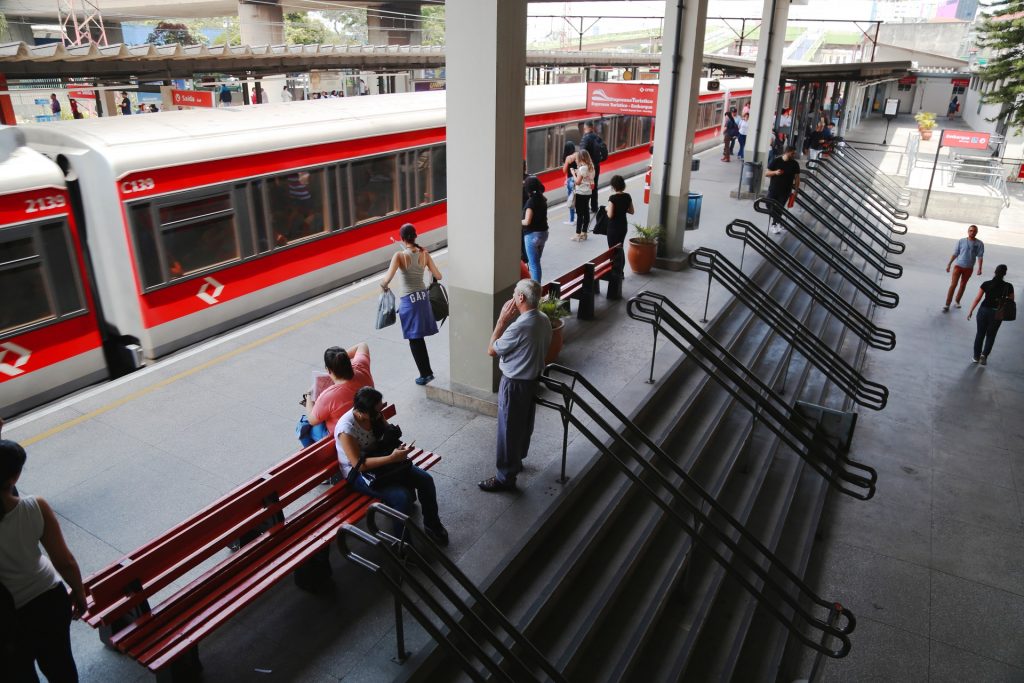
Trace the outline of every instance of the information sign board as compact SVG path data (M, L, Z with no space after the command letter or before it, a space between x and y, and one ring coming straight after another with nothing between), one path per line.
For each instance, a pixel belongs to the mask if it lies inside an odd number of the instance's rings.
M885 104L884 115L888 117L893 117L897 116L898 112L899 104L899 99L895 98L888 98Z
M213 93L209 91L182 90L172 89L171 93L173 105L177 106L200 107L205 107L210 108L214 107L214 100Z
M656 84L635 82L626 83L590 82L587 85L587 111L595 113L646 116L654 117L656 112L658 86Z
M950 130L944 130L941 145L948 147L974 149L987 149L990 141L990 134L983 132Z

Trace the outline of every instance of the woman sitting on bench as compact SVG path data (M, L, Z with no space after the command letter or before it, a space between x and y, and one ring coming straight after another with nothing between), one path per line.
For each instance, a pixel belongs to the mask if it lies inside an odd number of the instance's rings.
M408 516L413 499L413 490L418 495L423 514L425 532L436 543L443 546L448 544L448 534L439 517L435 486L430 474L412 464L408 457L414 449L412 443L404 445L399 442L400 430L388 424L381 414L383 407L382 393L370 387L363 387L356 392L352 408L339 419L335 429L339 462L342 474L354 489L368 496L380 499L388 506ZM395 535L401 536L401 527Z

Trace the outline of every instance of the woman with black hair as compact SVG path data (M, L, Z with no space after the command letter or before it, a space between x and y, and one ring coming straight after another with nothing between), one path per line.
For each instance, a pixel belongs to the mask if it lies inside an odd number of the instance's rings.
M407 222L399 229L403 250L393 255L388 272L380 286L387 292L392 281L399 273L399 306L398 311L404 338L408 340L412 354L420 374L415 380L416 385L426 385L434 378L424 337L438 333L438 329L429 300L429 287L424 280L424 273L429 270L434 280L441 281L442 275L428 252L416 243L417 234L414 226Z
M1005 301L1014 301L1014 289L1011 283L1006 282L1004 278L1007 272L1007 267L1004 263L995 268L993 279L982 283L977 295L970 308L967 318L970 320L975 309L980 304L977 317L977 330L974 346L972 362L987 365L987 359L991 352L997 332L1002 323L1002 319L997 319L997 311Z
M424 529L428 536L439 545L448 545L448 534L439 517L435 485L430 474L411 463L397 474L382 474L387 468L392 469L405 463L414 449L412 444L389 445L381 451L379 445L388 423L381 413L383 406L382 394L371 387L363 387L356 392L351 409L341 417L334 430L341 473L357 491L382 500L386 505L408 515L416 492L422 508Z
M549 234L548 213L548 207L543 184L536 176L529 176L526 180L526 186L528 193L528 198L524 208L524 216L522 220L522 227L524 247L531 278L538 282L542 282L541 257Z
M36 664L50 683L76 682L78 677L70 642L70 622L86 611L86 596L78 564L66 544L55 513L44 499L32 496L19 496L15 487L27 457L23 447L12 441L0 440L0 573L0 583L11 596L14 613L5 617L13 635L13 643L2 665L4 679L15 683L37 682ZM72 587L70 597L61 577Z

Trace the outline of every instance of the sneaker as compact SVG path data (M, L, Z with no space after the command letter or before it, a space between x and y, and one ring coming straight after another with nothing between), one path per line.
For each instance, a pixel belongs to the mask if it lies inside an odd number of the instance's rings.
M416 384L421 386L425 385L434 380L434 376L432 374L427 376L422 376L415 379Z
M491 477L478 483L479 488L486 492L510 492L518 490L514 481L508 482L503 482L495 476Z
M972 363L979 363L979 357L972 357Z
M424 531L429 538L438 546L448 546L449 542L449 536L447 531L443 525L439 525L437 528L424 525Z
M576 221L574 220L567 220L562 222L565 225L575 225Z
M950 307L948 306L950 305L944 305L942 308L942 312L948 312Z
M570 241L577 241L577 242L581 240L581 233L577 233L569 237Z
M782 233L782 229L776 225L772 225L770 229L771 234L780 234Z
M987 365L987 356L983 354L983 355L980 356L980 365L985 366L983 365Z
M957 309L961 309L962 307L960 303L961 302L955 302L954 307Z

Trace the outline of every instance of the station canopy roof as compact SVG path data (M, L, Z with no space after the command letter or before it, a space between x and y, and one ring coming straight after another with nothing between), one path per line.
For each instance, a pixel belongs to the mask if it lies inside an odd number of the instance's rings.
M822 64L797 62L784 63L782 69L782 78L788 81L809 82L854 82L886 80L905 76L914 67L911 61L886 61L884 62L862 62ZM704 54L704 65L719 70L731 75L753 76L755 69L755 58L728 55Z
M34 46L21 42L0 44L0 72L11 78L162 78L190 78L196 73L271 74L319 69L358 69L362 70L443 68L446 58L444 46L369 46L315 45L212 46L150 45L91 45L66 47L58 43ZM527 51L527 66L599 67L604 66L627 67L654 66L660 62L660 54L602 52Z

